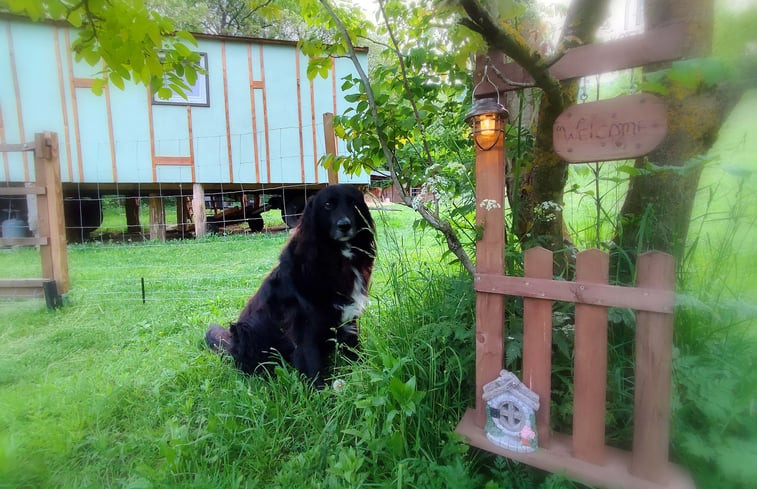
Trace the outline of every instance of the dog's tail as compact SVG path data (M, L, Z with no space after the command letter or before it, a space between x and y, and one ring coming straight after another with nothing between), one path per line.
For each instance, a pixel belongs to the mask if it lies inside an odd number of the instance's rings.
M205 336L205 340L208 346L217 353L230 352L232 345L231 331L217 324L211 324Z

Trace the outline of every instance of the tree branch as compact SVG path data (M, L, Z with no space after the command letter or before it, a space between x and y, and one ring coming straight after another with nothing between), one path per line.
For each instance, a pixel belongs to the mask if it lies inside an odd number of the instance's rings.
M528 72L534 80L534 84L542 90L552 106L562 109L566 104L562 92L560 82L551 75L545 59L541 53L531 48L523 37L512 27L506 24L499 24L477 0L460 0L460 4L468 15L468 19L461 19L461 24L480 34L491 48L500 50Z
M387 17L384 6L384 0L379 0L379 5L383 19L393 46L392 50L394 51L398 59L403 85L407 98L410 103L422 137L422 142L427 162L430 167L433 163L431 153L428 147L428 142L425 136L425 128L422 120L419 114L418 108L407 81L407 74L403 56L399 49L398 43Z
M353 44L344 24L335 12L327 0L319 0L322 5L335 23L347 46L350 58L363 84L369 104L372 118L376 127L376 133L389 168L391 180L397 189L403 202L408 206L413 208L435 229L442 233L445 238L449 250L458 258L465 269L472 276L475 272L475 266L463 247L449 222L441 219L432 213L422 205L413 206L413 201L399 181L396 170L396 157L389 148L388 139L381 126L374 95L368 77L358 59Z

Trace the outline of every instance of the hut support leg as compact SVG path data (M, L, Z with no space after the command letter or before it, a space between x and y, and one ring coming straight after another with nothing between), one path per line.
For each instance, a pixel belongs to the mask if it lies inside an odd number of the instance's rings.
M140 199L129 197L124 202L125 211L127 226L127 232L137 232L141 233L140 216L139 212L140 208Z
M193 219L195 230L195 238L202 238L206 233L205 195L203 185L195 183L193 186L193 196L192 201Z
M148 201L150 220L150 239L164 241L166 240L166 226L165 211L163 201L159 195L151 194Z

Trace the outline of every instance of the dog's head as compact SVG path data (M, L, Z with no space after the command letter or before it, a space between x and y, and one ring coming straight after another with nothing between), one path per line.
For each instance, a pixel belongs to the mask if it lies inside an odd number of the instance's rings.
M321 190L309 200L303 215L301 225L310 227L319 235L341 242L348 242L352 240L359 234L366 232L373 234L373 222L363 196L359 190L349 185L330 185Z

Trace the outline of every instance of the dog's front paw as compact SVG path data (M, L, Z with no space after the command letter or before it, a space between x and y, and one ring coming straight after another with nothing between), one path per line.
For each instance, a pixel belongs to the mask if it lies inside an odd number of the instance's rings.
M214 351L218 353L229 352L231 347L231 333L228 329L216 324L212 324L206 333L205 340L208 346Z

